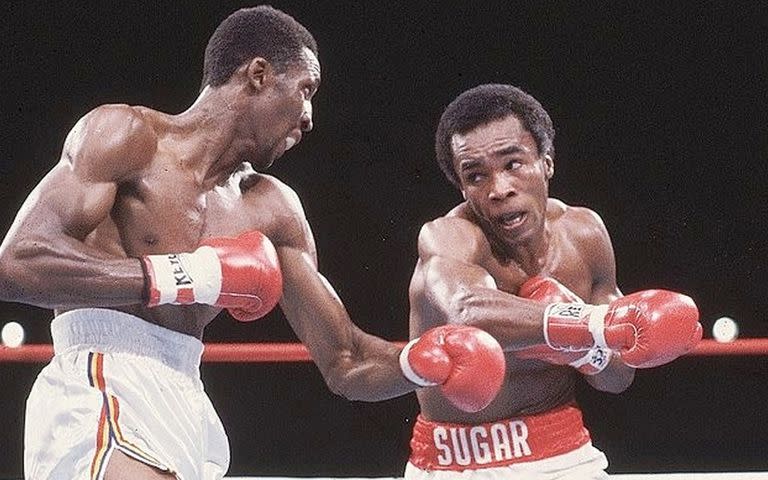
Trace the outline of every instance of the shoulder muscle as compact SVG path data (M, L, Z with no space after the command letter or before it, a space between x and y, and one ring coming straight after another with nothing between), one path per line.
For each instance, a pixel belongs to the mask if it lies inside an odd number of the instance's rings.
M264 208L269 208L273 215L273 219L266 233L277 247L285 247L296 248L309 253L314 257L316 256L314 239L303 206L299 197L295 191L285 183L270 175L254 172L256 183L248 190L248 195L253 195Z
M152 158L157 148L157 137L148 120L136 109L126 105L104 105L93 110L80 119L67 136L62 153L62 162L66 163L82 178L97 182L116 182L126 179L133 172L146 166Z
M605 225L601 217L594 211L585 207L567 207L565 217L569 223L574 223L576 227L571 229L581 241L610 242L608 238L608 233Z
M490 253L490 247L483 233L478 226L468 220L458 217L453 216L438 218L422 226L418 239L419 259L426 260L433 256L437 256L474 264Z
M573 238L590 266L593 273L593 284L598 285L609 285L610 289L614 289L616 281L616 272L614 252L610 236L602 219L597 213L590 209L582 207L569 207L567 215L569 231L573 233Z

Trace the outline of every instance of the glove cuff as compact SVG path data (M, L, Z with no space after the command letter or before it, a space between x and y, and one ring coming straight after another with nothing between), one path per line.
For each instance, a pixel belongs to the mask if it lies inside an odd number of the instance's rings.
M575 368L585 375L595 375L603 371L609 364L613 354L612 350L603 347L595 346L586 352L586 354L573 362L572 361L569 365Z
M606 304L604 305L598 305L593 307L589 312L588 328L590 333L591 333L595 342L594 348L600 348L608 350L607 342L605 336L605 317L610 306Z
M590 314L595 307L594 305L575 303L553 303L546 307L543 320L543 332L546 344L552 349L562 351L585 351L589 349L595 344L595 340L588 326Z
M202 246L192 253L149 255L142 258L147 285L146 293L147 305L151 307L164 304L189 304L193 303L214 304L221 292L221 265L214 249L208 246Z
M399 362L401 370L406 379L413 383L422 387L436 386L438 384L425 379L416 373L411 366L408 356L413 345L419 341L419 337L408 342L399 354Z

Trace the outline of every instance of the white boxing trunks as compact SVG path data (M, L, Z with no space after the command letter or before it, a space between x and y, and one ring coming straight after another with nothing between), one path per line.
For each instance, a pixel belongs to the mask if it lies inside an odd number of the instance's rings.
M198 339L147 322L131 315L109 309L81 309L64 313L53 320L51 327L55 356L40 373L27 400L24 459L26 480L102 479L112 453L117 450L148 465L173 474L180 480L209 480L222 478L229 466L229 445L223 426L203 388L199 371L203 345Z
M411 442L411 454L405 470L405 480L466 480L470 477L474 480L552 480L556 479L585 480L607 479L607 460L604 454L592 446L588 431L583 424L581 413L577 406L569 404L540 414L503 420L485 424L471 425L431 422L419 416L415 425Z

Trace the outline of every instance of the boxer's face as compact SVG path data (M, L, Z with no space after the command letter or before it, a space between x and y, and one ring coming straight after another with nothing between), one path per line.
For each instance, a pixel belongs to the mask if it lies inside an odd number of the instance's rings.
M318 59L310 49L304 48L298 64L287 66L286 71L275 75L274 84L262 94L258 114L260 118L258 135L260 139L259 143L265 147L263 161L257 162L258 166L267 167L276 159L301 141L303 134L308 133L313 128L312 115L312 99L320 85L320 67Z
M548 182L553 172L553 165L550 157L539 155L536 143L532 135L523 126L516 116L512 115L479 127L465 134L456 134L451 138L454 158L454 167L460 180L463 194L472 209L494 236L506 244L518 244L543 231L548 193Z

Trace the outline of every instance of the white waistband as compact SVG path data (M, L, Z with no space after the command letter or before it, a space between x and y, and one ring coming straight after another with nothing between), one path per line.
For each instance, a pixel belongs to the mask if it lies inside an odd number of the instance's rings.
M197 338L150 323L138 317L115 310L96 308L70 310L58 316L51 322L51 331L55 354L61 354L70 349L92 348L96 351L107 353L126 353L153 358L173 369L195 377L199 376L199 368L204 345Z

